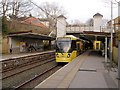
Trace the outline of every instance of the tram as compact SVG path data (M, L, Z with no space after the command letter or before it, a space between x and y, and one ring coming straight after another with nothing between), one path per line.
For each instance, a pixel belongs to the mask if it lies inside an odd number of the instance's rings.
M84 41L72 35L65 35L67 36L57 38L56 43L56 62L68 62L72 61L76 56L77 58L77 54L78 56L83 50L83 45L84 47L83 42Z

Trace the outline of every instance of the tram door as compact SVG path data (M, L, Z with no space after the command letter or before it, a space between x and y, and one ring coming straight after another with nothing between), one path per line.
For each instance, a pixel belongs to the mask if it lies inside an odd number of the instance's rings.
M80 50L80 43L77 43L77 50Z
M96 43L96 48L98 51L99 47L99 43Z
M77 54L79 55L81 52L81 46L80 42L78 42L76 43L77 49Z
M94 41L94 50L100 50L100 41Z

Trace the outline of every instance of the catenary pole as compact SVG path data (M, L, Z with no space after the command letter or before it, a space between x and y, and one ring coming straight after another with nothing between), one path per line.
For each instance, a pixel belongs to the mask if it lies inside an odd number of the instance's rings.
M110 51L110 63L112 67L112 53L113 49L112 51L113 43L113 0L111 0L111 38Z

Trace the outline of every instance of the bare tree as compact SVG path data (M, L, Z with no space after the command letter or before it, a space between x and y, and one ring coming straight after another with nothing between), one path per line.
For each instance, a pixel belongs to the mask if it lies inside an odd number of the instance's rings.
M32 10L32 7L30 2L28 1L30 0L21 0L23 1L19 0L2 0L0 3L0 10L1 10L0 14L4 17L5 16L12 15L18 17L16 16L22 15Z
M45 2L41 4L41 8L44 10L43 14L44 12L44 17L49 18L57 17L58 16L62 14L62 15L66 15L64 14L66 13L62 6L59 6L59 4L54 2L50 3L49 2Z
M94 23L92 18L91 18L87 20L86 23L88 26L93 26L93 22Z
M7 34L7 30L8 32L7 28L8 30L6 20L6 16L9 10L11 9L10 6L9 0L2 0L0 3L0 12L1 10L0 15L2 18L2 30L3 34Z
M23 1L19 0L13 0L13 2L11 2L11 11L10 16L15 17L22 16L20 15L25 15L25 14L30 12L32 9L33 8L31 3L27 0L21 0Z
M60 15L65 15L66 13L62 6L59 6L59 4L54 2L51 3L47 2L43 2L39 7L41 10L40 14L41 13L40 15L42 15L42 18L47 18L49 20L49 24L51 25L49 25L51 30L56 30L56 18Z
M83 25L83 24L79 19L75 19L71 21L71 24L74 25Z
M3 25L2 23L3 31L4 32L5 30L5 33L7 29L6 25L7 27L6 21L6 17L9 16L12 20L10 24L10 27L8 28L10 28L17 23L14 21L17 21L17 18L22 15L26 15L25 14L30 12L32 9L31 2L30 4L29 0L2 0L0 3L0 10L1 10L0 14L2 17L2 21Z
M3 19L6 15L7 13L11 8L10 7L10 2L9 1L11 0L2 0L0 3L0 12L1 10L0 15L2 15Z
M110 2L112 1L114 5L115 4L116 4L120 2L120 0L102 0L104 2L108 4L112 3Z

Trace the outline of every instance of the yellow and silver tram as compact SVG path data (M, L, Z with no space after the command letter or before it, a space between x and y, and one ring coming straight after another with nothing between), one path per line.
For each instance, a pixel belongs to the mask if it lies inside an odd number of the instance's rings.
M76 37L72 35L66 35L65 37L61 37L57 38L56 43L56 62L69 62L73 60L76 56L80 54L81 51L82 53L83 49L83 41Z

